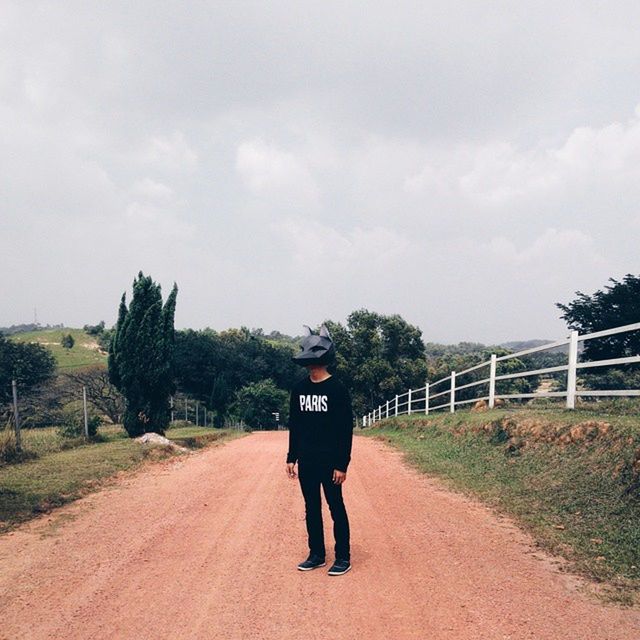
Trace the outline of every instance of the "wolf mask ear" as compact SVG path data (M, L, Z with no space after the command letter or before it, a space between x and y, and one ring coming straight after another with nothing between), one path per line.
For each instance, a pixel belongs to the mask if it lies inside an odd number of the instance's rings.
M319 335L323 337L325 337L331 339L331 336L329 331L325 325L323 324L321 328L320 327Z
M303 325L303 337L307 337L313 334L313 333L310 327L306 325Z

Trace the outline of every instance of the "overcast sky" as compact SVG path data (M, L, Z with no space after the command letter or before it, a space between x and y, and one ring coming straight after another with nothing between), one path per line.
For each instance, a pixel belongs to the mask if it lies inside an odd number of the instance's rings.
M176 325L181 328L248 326L299 334L303 325L344 319L356 308L399 314L422 329L426 340L450 342L562 337L567 332L553 303L602 288L609 278L639 273L640 201L640 2L487 1L247 2L38 2L1 0L0 5L0 326L34 321L69 325L115 321L119 298L140 269L162 283L165 295L175 280L179 286Z

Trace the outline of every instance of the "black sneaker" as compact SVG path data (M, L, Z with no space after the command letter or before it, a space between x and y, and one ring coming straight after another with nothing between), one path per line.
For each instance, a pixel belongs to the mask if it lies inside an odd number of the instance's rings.
M341 575L347 572L351 569L351 565L349 560L342 560L336 559L334 563L328 571L328 575L334 576Z
M311 553L307 559L299 564L297 568L302 571L306 571L321 567L326 565L325 559L321 557Z

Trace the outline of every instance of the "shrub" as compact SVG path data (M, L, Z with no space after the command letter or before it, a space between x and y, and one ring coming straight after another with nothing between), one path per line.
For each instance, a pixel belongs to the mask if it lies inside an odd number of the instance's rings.
M64 439L74 439L84 437L84 416L82 411L74 410L69 410L64 412L62 422L58 428L57 432L60 437ZM96 439L98 428L102 422L100 417L96 415L91 415L88 419L88 434L90 439Z

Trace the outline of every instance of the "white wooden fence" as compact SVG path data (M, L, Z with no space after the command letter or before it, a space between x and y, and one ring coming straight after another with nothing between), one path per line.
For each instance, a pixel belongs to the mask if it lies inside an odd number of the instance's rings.
M640 396L640 390L576 390L577 371L582 369L634 363L640 363L640 355L585 362L578 362L578 343L617 334L640 330L640 322L614 328L581 335L575 330L566 338L540 346L501 356L492 355L489 360L459 372L453 371L446 377L431 383L427 381L425 387L411 389L383 403L362 418L362 426L368 426L384 418L406 414L425 413L448 408L450 412L455 412L457 406L476 402L480 400L488 401L489 408L493 408L497 398L506 399L515 399L553 397L565 397L567 409L575 409L575 397L588 396ZM566 371L566 389L562 391L540 391L533 393L495 394L496 381L560 372ZM568 345L568 353L567 364L528 371L523 371L502 375L496 375L497 363L535 353L552 350ZM474 397L470 399L456 400L456 391L488 384L488 395ZM456 380L464 375L488 367L488 377L456 387ZM435 399L438 403L432 404Z

